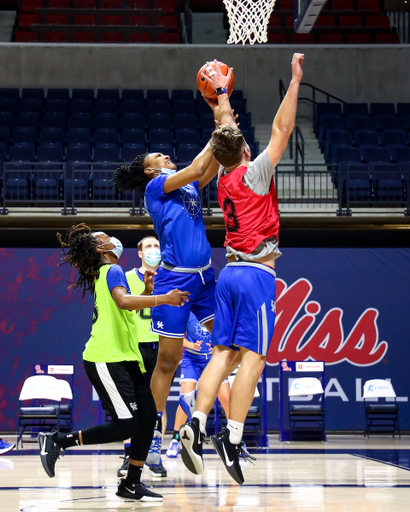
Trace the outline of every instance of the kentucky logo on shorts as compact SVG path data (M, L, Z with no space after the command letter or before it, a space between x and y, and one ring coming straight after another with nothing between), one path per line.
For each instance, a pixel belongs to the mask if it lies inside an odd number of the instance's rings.
M162 321L158 321L157 324L157 328L160 329L164 329L164 325Z

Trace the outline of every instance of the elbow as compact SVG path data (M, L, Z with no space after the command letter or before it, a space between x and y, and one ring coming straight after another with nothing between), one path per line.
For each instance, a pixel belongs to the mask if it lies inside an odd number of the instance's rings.
M116 299L116 304L118 308L124 310L128 309L128 305L127 303L128 301L122 298L117 300Z

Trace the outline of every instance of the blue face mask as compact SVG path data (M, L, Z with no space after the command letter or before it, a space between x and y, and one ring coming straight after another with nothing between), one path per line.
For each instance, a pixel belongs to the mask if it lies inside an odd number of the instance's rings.
M176 170L165 168L162 167L161 170L161 174L164 175L172 175L176 173Z
M161 254L159 250L157 249L148 249L148 250L144 252L144 260L146 264L153 268L158 266L161 260Z

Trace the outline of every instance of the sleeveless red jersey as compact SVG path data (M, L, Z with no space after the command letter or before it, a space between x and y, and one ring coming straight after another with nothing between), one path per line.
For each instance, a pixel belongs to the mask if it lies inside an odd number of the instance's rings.
M246 166L240 166L219 178L217 197L223 212L226 229L226 236L224 246L230 245L235 250L248 254L254 251L262 241L274 236L278 238L279 228L279 214L277 197L273 179L269 194L261 196L249 189L243 182L243 178L248 169Z

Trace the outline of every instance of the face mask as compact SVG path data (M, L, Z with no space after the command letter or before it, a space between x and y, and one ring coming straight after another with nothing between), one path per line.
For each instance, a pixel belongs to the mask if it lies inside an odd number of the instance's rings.
M164 175L172 175L176 173L176 170L165 168L162 167L161 170L161 174Z
M144 254L144 260L149 266L153 267L157 267L159 264L161 260L161 254L159 250L155 249L148 249Z
M107 250L106 252L112 252L117 258L117 260L119 260L122 254L123 250L123 246L121 242L116 238L114 237L110 237L109 241L103 244L100 245L103 246L109 243L113 244L115 247L112 249Z

